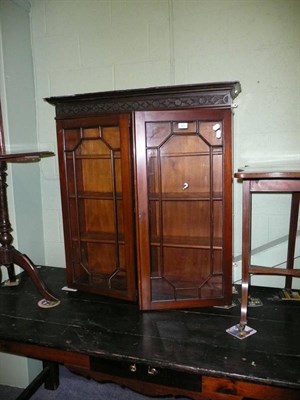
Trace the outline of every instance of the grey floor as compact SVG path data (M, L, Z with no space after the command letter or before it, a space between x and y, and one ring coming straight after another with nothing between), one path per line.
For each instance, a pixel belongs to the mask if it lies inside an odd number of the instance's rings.
M42 387L30 398L33 400L83 400L89 399L106 400L154 400L160 399L169 400L174 399L174 397L151 397L142 395L134 392L127 388L123 388L118 385L110 383L98 383L92 380L89 380L83 377L75 375L62 366L60 369L60 384L57 390L53 391L46 390ZM0 400L15 400L22 391L22 389L6 386L0 386ZM186 400L182 397L177 399Z

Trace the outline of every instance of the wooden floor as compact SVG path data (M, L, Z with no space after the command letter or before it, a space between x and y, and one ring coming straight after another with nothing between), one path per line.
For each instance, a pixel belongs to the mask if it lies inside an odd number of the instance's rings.
M235 307L229 309L211 308L194 310L141 312L136 304L78 292L66 292L60 289L65 285L65 270L60 268L42 267L39 271L50 290L62 300L57 308L42 309L37 306L40 296L27 276L23 273L19 287L1 287L0 292L0 351L32 357L65 365L72 370L101 381L113 381L127 386L142 393L155 395L178 394L197 399L260 399L285 400L300 399L300 301L282 301L277 298L278 289L251 287L251 296L262 300L264 306L249 308L249 325L258 332L242 341L228 334L225 330L239 322L239 295L234 295Z

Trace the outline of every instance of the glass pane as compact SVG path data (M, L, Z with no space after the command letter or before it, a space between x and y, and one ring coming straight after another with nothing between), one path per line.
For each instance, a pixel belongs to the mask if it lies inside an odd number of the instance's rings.
M223 295L223 278L221 274L220 275L212 276L210 278L201 288L200 294L201 298L216 298L220 297L220 299Z
M96 128L89 128L83 129L83 137L84 139L88 138L92 138L97 139L101 136L100 135L99 127L94 127Z
M183 135L172 135L161 147L161 155L181 154L179 155L185 154L189 154L189 155L206 152L206 154L209 150L209 146L197 135L181 136Z
M147 168L148 184L148 188L150 196L153 196L156 192L156 194L160 191L159 182L159 170L158 155L158 151L156 150L148 150L147 155Z
M213 251L213 273L216 274L222 274L223 269L222 262L222 253L221 249L220 249Z
M117 127L103 127L102 130L102 138L108 143L111 148L115 150L119 150L120 148L120 139L119 128Z
M174 195L178 194L186 196L193 196L203 194L209 195L210 187L210 178L208 173L209 169L209 163L210 161L208 156L186 156L185 155L176 157L170 156L161 158L161 176L162 186L161 190L164 195L170 194Z
M210 251L206 249L176 248L169 247L164 249L164 276L177 287L199 287L203 282L211 274L210 257Z
M114 233L115 229L114 222L114 210L112 201L106 200L84 199L86 200L81 200L80 210L81 212L80 217L80 221L81 231L84 233L88 233L99 232L109 234Z
M78 170L82 169L82 177L81 184L78 189L79 191L92 192L112 192L113 188L112 171L111 163L111 159L85 159L81 160L77 160L78 166Z
M217 121L213 122L209 121L210 122L201 122L200 125L200 133L203 138L212 146L221 146L223 142L223 130L222 123Z
M214 231L213 235L214 237L214 246L219 247L223 246L222 245L222 236L223 226L223 211L222 202L220 201L215 201L213 204L213 219L214 223L213 227Z
M160 203L157 201L150 201L149 204L149 213L150 233L150 238L151 242L159 242L161 220L160 215L160 208L161 210Z
M89 156L96 155L98 156L103 155L110 156L110 148L100 139L96 139L98 140L91 139L93 140L82 140L81 144L80 145L77 149L76 151L76 155L84 155Z
M77 129L65 129L64 132L64 145L65 151L74 151L79 144L80 144L81 136L81 131L78 127Z
M186 201L165 201L162 206L163 216L163 237L164 241L176 241L181 241L186 244L188 244L203 237L209 237L210 233L210 202Z
M164 267L157 270L155 274L152 274L151 287L152 301L175 300L173 301L184 300L190 300L220 297L222 296L222 274L213 275L211 265L211 252L207 249L195 249L166 247L163 253ZM157 249L153 249L151 253L151 261L153 262L162 258Z
M223 186L223 167L222 162L223 164L223 159L222 154L214 154L213 157L213 164L212 168L213 178L213 196L222 198Z
M162 144L166 139L169 135L171 131L171 126L170 122L147 122L146 125L146 143L147 147L156 147Z

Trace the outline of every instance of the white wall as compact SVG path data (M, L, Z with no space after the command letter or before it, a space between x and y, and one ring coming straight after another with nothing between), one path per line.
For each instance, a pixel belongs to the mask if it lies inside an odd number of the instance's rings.
M7 121L6 144L7 150L34 150L38 148L36 128L35 97L29 18L30 3L26 0L18 0L14 2L7 0L1 0L1 23L3 58L3 72L4 76L3 85L4 100L6 113L3 118ZM31 163L27 164L15 164L11 166L12 174L14 198L14 210L17 215L14 229L18 235L18 247L23 253L28 253L33 260L38 263L44 263L44 252L41 193L39 165Z
M29 17L30 3L26 0L0 0L0 89L6 147L7 151L12 150L38 149L36 129L35 98ZM43 222L42 215L41 182L39 164L26 164L16 165L8 165L8 174L7 181L9 185L8 190L10 219L13 230L14 241L13 245L21 251L29 255L34 262L44 264ZM40 368L40 363L32 361L22 357L15 357L0 353L0 380L2 384L25 386L34 377L34 372ZM2 267L3 273L7 270Z

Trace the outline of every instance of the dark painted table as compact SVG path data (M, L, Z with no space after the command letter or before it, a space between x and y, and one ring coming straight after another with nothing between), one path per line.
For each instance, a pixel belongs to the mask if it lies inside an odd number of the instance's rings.
M112 381L125 385L143 393L155 395L168 394L189 396L195 399L300 399L300 347L299 343L300 321L300 301L283 301L275 297L280 289L251 287L250 294L263 300L263 307L249 308L248 317L257 333L243 341L226 333L226 329L239 321L240 306L238 294L234 296L235 307L228 309L214 308L174 311L140 312L136 304L79 292L68 292L61 290L65 284L65 270L60 268L42 267L40 271L41 276L61 301L59 307L43 310L36 305L39 294L30 279L23 272L20 285L16 287L1 287L0 292L0 351L40 359L47 362L64 364L70 369L100 381Z

